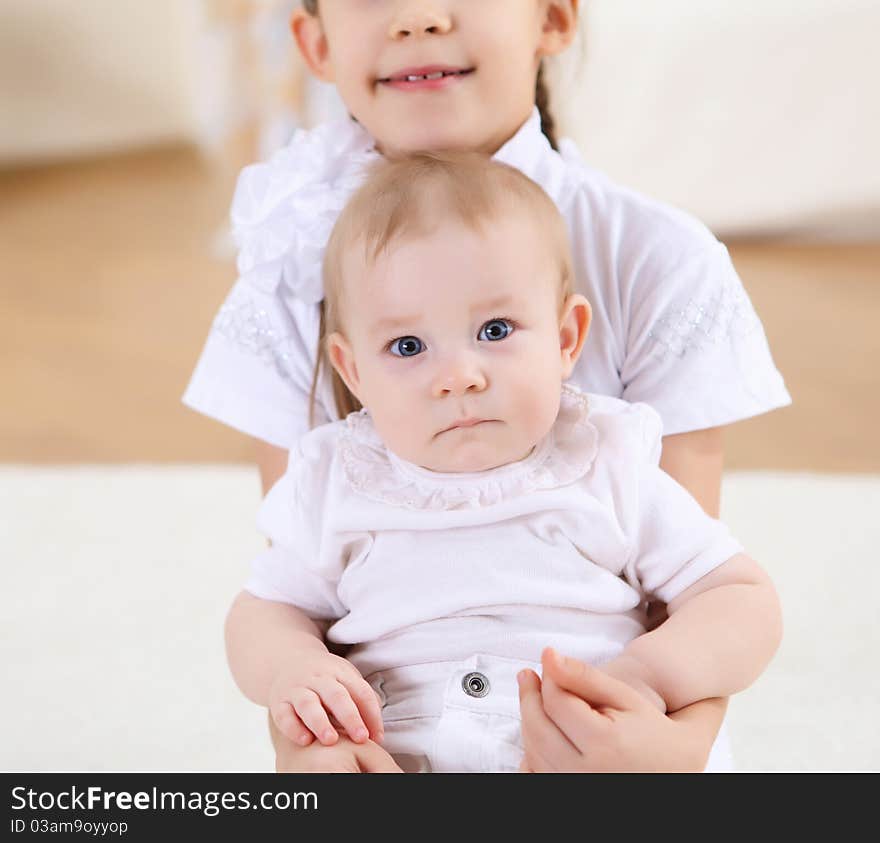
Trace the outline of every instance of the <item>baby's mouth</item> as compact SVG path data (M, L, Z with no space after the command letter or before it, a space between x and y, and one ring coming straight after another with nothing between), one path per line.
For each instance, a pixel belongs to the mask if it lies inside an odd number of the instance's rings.
M458 421L441 431L438 435L456 430L470 428L493 422L493 419L473 418L466 418Z

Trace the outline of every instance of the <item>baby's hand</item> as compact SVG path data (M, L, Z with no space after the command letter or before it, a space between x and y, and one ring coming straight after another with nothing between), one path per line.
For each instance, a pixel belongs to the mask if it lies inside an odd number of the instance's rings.
M309 746L315 736L323 744L328 746L337 743L340 728L356 743L365 743L369 738L378 743L385 737L377 695L352 664L343 658L324 651L303 653L295 666L286 669L275 678L269 693L269 709L275 725L287 738L301 746Z

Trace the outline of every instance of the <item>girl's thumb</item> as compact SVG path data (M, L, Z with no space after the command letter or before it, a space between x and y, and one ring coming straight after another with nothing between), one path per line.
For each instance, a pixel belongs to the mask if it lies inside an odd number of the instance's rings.
M592 707L606 706L620 710L631 708L641 702L638 692L625 683L582 661L563 656L551 648L546 648L542 654L542 665L544 676L549 677L561 688L588 701Z

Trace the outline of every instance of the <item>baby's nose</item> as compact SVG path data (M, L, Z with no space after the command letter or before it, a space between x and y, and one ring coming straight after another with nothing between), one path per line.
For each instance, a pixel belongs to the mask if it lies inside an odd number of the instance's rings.
M434 380L432 391L435 397L442 397L450 395L461 395L471 392L478 392L484 390L487 385L487 378L482 368L472 359L468 357L460 357L447 363L440 368Z

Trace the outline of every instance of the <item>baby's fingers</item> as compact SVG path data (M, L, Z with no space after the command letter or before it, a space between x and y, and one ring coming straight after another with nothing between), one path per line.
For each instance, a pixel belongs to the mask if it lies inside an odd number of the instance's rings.
M361 716L359 709L347 687L334 677L328 677L315 685L327 711L331 713L335 719L353 741L361 743L369 738L369 732Z
M334 745L338 739L338 734L331 724L321 696L315 690L308 688L297 688L290 696L289 701L302 722L318 739L324 745Z
M380 706L376 693L366 680L359 676L353 679L344 678L339 680L345 685L358 709L363 722L369 732L363 739L372 738L376 743L380 743L384 736L384 729ZM353 740L359 743L363 742L357 737L349 733Z
M313 742L313 735L298 716L291 704L285 701L281 701L271 706L270 711L274 722L279 731L290 740L301 746L306 746Z

